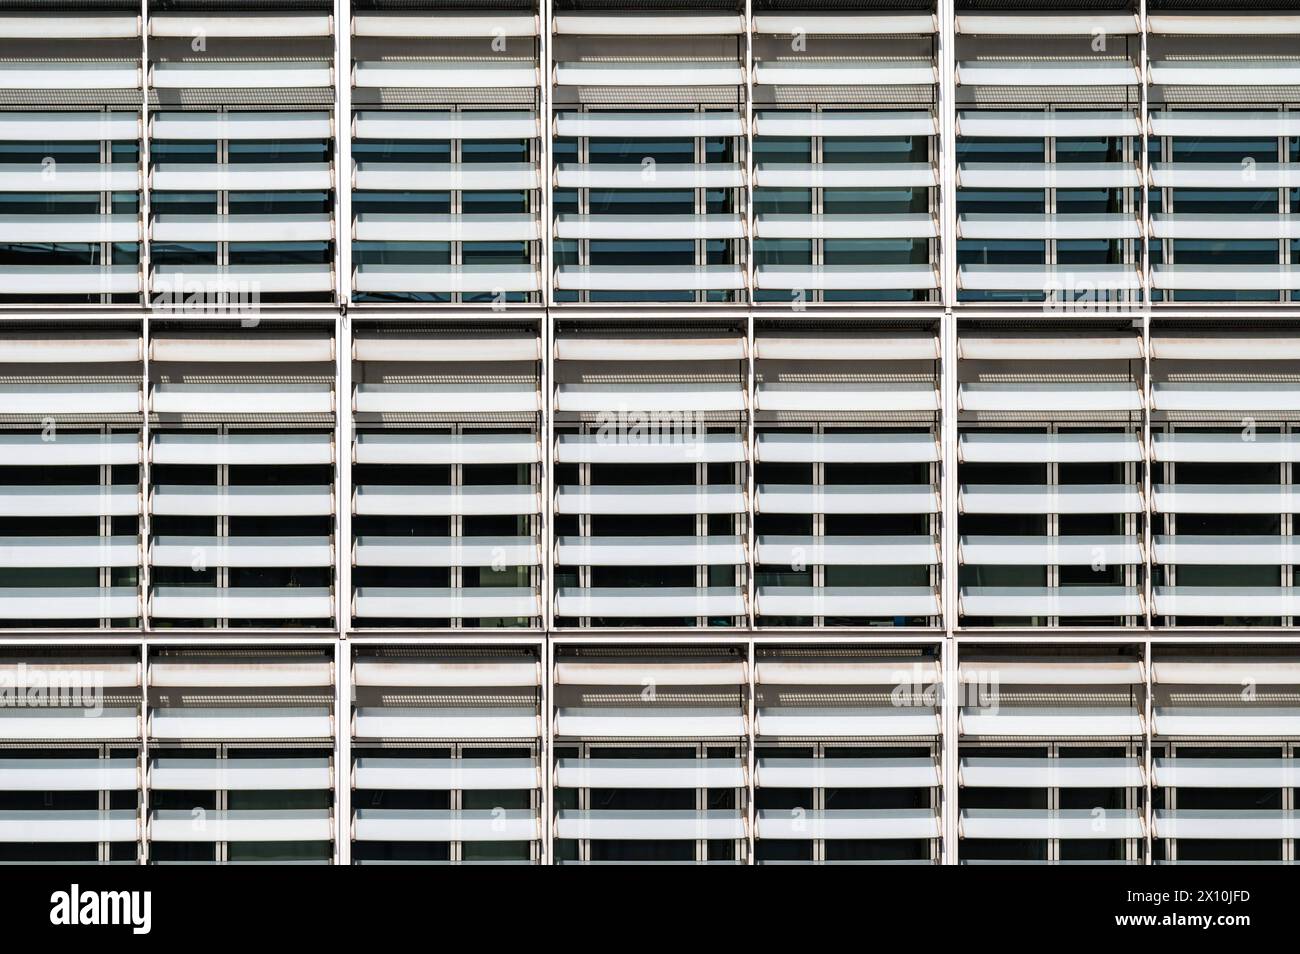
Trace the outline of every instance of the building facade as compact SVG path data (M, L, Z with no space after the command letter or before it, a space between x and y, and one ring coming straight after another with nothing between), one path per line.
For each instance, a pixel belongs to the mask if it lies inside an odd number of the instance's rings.
M1300 715L1300 594L1292 471L1300 456L1300 148L1300 10L1257 3L1103 0L1031 5L965 0L543 0L0 0L0 861L8 863L1290 863L1295 859Z

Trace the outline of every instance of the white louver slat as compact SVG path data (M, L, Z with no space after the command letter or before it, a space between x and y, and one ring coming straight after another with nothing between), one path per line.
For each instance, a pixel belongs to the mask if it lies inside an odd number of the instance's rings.
M412 89L515 89L536 87L538 79L538 70L531 60L482 60L476 62L392 59L388 60L356 61L352 71L353 85L359 89L407 88Z
M741 760L716 758L700 759L626 759L558 759L556 770L556 785L563 788L680 789L721 788L739 788L745 785L745 769Z
M137 487L124 485L74 486L48 485L29 487L11 485L0 487L0 517L25 517L35 514L50 516L134 516L140 514L140 499Z
M798 814L788 810L759 809L757 820L757 834L759 838L780 840L835 839L931 839L939 837L940 824L937 814L929 809L853 810L809 810Z
M358 111L353 121L353 133L357 139L438 140L466 139L475 140L492 140L534 138L539 135L539 121L536 112L514 110L452 111L441 110L420 111Z
M354 786L364 789L409 790L516 791L540 788L540 768L533 759L429 759L360 757L356 759L353 774Z
M899 462L906 463L938 461L938 446L933 435L925 433L891 432L872 434L851 434L830 432L821 434L789 434L777 432L766 432L757 434L756 447L758 460L776 462L864 463L879 462Z
M1142 448L1137 434L1093 432L1017 433L966 431L958 435L958 459L963 462L982 463L1071 463L1138 462L1142 460Z
M482 810L359 809L354 812L353 835L359 841L388 841L441 842L446 841L481 842L524 841L540 838L541 822L531 810L510 809Z
M705 537L559 537L556 546L556 562L565 565L616 566L681 566L741 564L746 560L743 539L733 536L709 536Z
M930 112L893 112L883 111L853 112L849 111L817 112L789 110L759 112L755 116L755 134L763 136L804 137L850 137L925 136L938 135L936 117Z
M0 19L0 37L7 39L109 39L132 38L140 36L140 18L136 16L88 15L72 17L56 14L32 15L6 15Z
M61 843L130 842L138 839L137 813L133 810L42 810L38 811L0 811L0 843Z
M1145 783L1142 766L1138 759L1124 758L995 758L972 756L960 759L960 781L963 786L975 788L1121 788L1140 787Z
M960 835L966 839L1141 839L1145 833L1141 813L1131 810L1108 810L1100 817L1092 809L1067 809L1051 810L1029 809L962 809L960 817Z
M937 539L930 536L836 536L832 537L792 536L758 536L758 563L774 565L810 564L840 566L894 565L929 565L937 563L939 559Z
M978 110L957 112L957 131L960 136L998 138L1034 138L1057 137L1063 138L1101 136L1139 136L1140 130L1137 116L1131 112L1070 110L1066 111L1010 111Z
M1120 36L1139 33L1140 29L1137 16L1133 14L1024 14L1018 13L998 14L964 13L956 17L955 28L957 34L975 35L1036 37L1041 35L1092 36L1099 32Z
M332 719L327 707L275 708L187 708L156 708L151 710L149 732L151 738L171 740L233 740L329 738L332 734Z
M700 60L696 61L630 61L557 62L553 69L556 86L593 87L701 87L742 85L745 81L745 71L742 66L728 62Z
M149 838L159 842L252 842L263 843L317 841L329 841L333 836L333 821L327 809L274 810L210 810L206 812L203 825L196 828L192 812L188 810L154 809L149 818Z
M150 565L169 567L191 567L200 561L204 566L261 568L284 567L330 567L333 562L333 550L327 537L181 537L159 536L150 548Z
M615 435L608 439L595 435L577 435L564 434L556 436L555 460L565 463L623 463L628 464L669 463L687 461L706 463L734 463L746 460L746 447L737 436L724 434L686 435L647 434L645 439L627 435Z
M199 35L215 38L247 38L273 36L282 37L305 37L330 36L333 26L333 17L326 15L264 14L246 13L239 16L151 14L148 19L150 36L192 38Z
M150 398L152 410L160 414L210 414L218 406L228 413L265 413L269 410L282 414L330 414L334 408L334 396L331 382L293 384L261 383L201 384L159 382L154 385Z
M134 60L109 60L100 61L52 60L0 63L0 88L19 90L71 90L90 89L113 90L132 90L140 88L140 68Z
M67 740L81 741L101 739L114 740L138 740L140 733L140 716L137 708L105 707L95 718L87 718L85 708L49 708L43 709L10 707L0 710L0 740L49 742Z
M711 709L661 706L652 709L636 708L560 708L556 714L555 734L562 737L685 739L694 738L733 737L745 735L746 721L743 714L727 709Z
M457 436L419 433L407 434L357 434L354 455L357 464L528 464L540 461L540 446L534 436L529 434L470 434Z
M282 791L327 790L333 786L328 758L273 758L239 759L175 758L155 758L149 766L149 784L151 789L162 791L201 791L205 790L242 791Z
M353 733L357 738L396 739L530 739L540 735L540 720L534 709L519 707L471 708L409 708L385 707L371 709L359 708L354 716Z
M958 86L1057 87L1079 87L1090 88L1138 85L1139 81L1138 69L1126 59L1100 58L1093 60L1042 59L1006 60L990 59L958 62L956 75Z
M116 433L107 435L83 434L63 434L56 440L43 440L41 435L0 435L0 458L6 466L36 466L40 467L133 465L140 463L141 453L138 441L134 434Z
M29 416L41 421L47 415L138 415L142 409L142 397L139 383L117 383L51 384L0 384L0 414L13 414ZM0 286L4 279L0 275Z
M218 112L169 112L164 111L150 114L150 134L155 139L189 141L233 140L237 141L279 139L290 140L329 139L333 134L333 124L329 112L268 112L240 111Z
M319 88L333 85L333 68L329 60L237 60L223 61L211 60L207 61L159 61L151 64L149 72L150 86L159 89L252 89Z
M378 619L445 618L503 618L507 619L535 617L539 615L540 597L534 589L526 587L489 586L480 588L362 587L357 589L354 600L354 616Z
M757 507L759 513L884 514L920 514L938 512L940 508L935 488L929 485L829 485L817 486L795 485L759 485Z
M111 536L107 537L78 536L74 537L0 537L0 568L12 569L31 568L111 567L135 567L139 560L139 544L134 536Z
M260 433L216 435L175 433L152 434L151 461L162 464L246 465L259 464L289 465L330 464L334 460L332 438L326 434L266 434Z
M30 759L5 759L5 771L0 782L0 789L7 792L90 791L133 791L138 785L137 770L134 760L110 760L79 758L34 758Z
M1139 589L1122 586L1001 587L984 586L967 586L960 589L960 608L963 615L976 616L1038 617L1057 616L1096 617L1139 616L1143 615L1143 600Z
M757 164L755 171L755 185L762 187L793 188L859 188L874 189L887 188L928 187L938 185L938 176L935 167L928 163L826 163L818 164L773 162Z
M964 735L977 736L1043 738L1072 738L1141 736L1144 732L1142 715L1136 709L1113 707L1044 707L1002 706L995 709L963 708L960 714L960 730Z
M756 84L776 86L859 86L864 87L926 85L936 83L938 74L930 59L914 59L900 58L880 61L847 59L810 61L780 60L755 63L754 72Z
M280 620L327 620L333 616L333 596L327 587L247 587L237 588L156 586L150 598L150 615L160 619L201 619L224 618Z
M754 13L753 28L756 33L791 35L801 33L826 36L847 35L881 36L886 35L923 35L937 32L937 22L934 15L926 13L902 14L864 14L838 12L834 14L804 13L795 14Z
M679 137L735 137L744 135L744 118L735 112L710 111L702 113L688 112L617 112L604 110L588 112L561 112L556 115L554 127L557 137L594 137L599 138L644 137L666 138Z
M818 759L765 757L759 759L757 765L757 783L762 788L919 788L936 787L940 784L938 764L931 758L824 758Z
M718 586L703 588L674 587L638 588L606 587L583 589L561 587L557 592L556 611L558 615L574 617L637 617L674 618L686 616L705 617L732 617L744 615L746 611L744 590L738 587Z
M861 707L857 708L771 708L759 710L757 732L762 737L824 738L846 738L931 737L939 734L938 715L932 707L893 707L881 708Z
M562 35L628 36L705 36L736 34L745 32L745 22L742 16L731 14L674 13L665 15L634 13L593 13L583 14L566 12L553 15L554 33Z
M556 817L556 834L558 838L601 840L646 840L661 841L684 840L732 840L745 838L745 821L741 812L728 810L675 811L633 810L608 810L590 811L561 808Z
M1300 816L1291 811L1247 810L1180 810L1156 809L1153 819L1155 837L1181 839L1291 839L1300 831Z
M433 14L378 15L358 13L351 18L353 35L360 37L430 38L436 37L463 38L502 36L507 37L528 37L537 35L539 28L538 18L532 15L501 13L486 15L463 12L448 12Z

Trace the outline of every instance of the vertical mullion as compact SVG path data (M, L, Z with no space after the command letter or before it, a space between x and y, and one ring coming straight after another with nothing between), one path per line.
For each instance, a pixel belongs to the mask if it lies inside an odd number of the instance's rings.
M139 128L140 133L139 160L140 177L139 186L138 218L141 238L139 245L138 259L142 293L141 300L145 308L149 308L151 296L150 252L151 216L150 187L151 183L151 168L149 97L149 41L148 0L141 0L140 16L141 32L141 90Z
M938 0L937 48L939 133L937 149L940 162L939 175L940 236L939 271L943 311L940 321L940 362L941 410L939 421L942 525L941 558L942 586L941 607L944 638L939 648L943 677L941 707L941 863L948 865L959 864L957 785L958 696L956 627L958 623L957 539L957 336L955 306L957 300L956 123L955 0Z
M1050 817L1059 820L1060 804L1060 787L1048 785L1047 793L1047 807ZM1048 862L1058 862L1060 858L1060 839L1058 826L1057 837L1052 837L1049 830L1046 848ZM1047 749L1048 763L1054 767L1059 767L1060 747L1058 743L1049 742Z
M757 406L756 383L756 350L754 313L752 307L748 311L746 320L745 393L745 410L741 422L741 438L745 450L741 464L744 469L743 479L745 491L745 515L746 571L747 625L752 630L758 626L756 572L757 568L756 499L757 438L755 412Z
M1295 787L1283 787L1282 792L1282 807L1284 811L1295 812ZM1294 862L1296 856L1294 832L1293 837L1283 840L1283 861ZM1284 743L1282 747L1282 757L1289 768L1293 765L1294 743Z
M819 544L824 545L826 514L814 512L812 516L811 533L814 553L816 553ZM825 499L825 463L815 461L812 465L813 473L814 499ZM811 585L815 592L820 589L824 595L825 581L825 565L811 560L808 564L810 571ZM813 627L825 627L825 616L813 616L812 621ZM823 431L820 426L814 424L814 431Z
M1056 506L1059 507L1061 485L1060 478L1060 466L1058 462L1052 461L1047 464L1047 482L1049 490L1049 499L1058 501ZM1049 590L1049 596L1057 597L1059 610L1060 584L1060 565L1050 563L1050 556L1046 568L1046 584ZM1050 543L1059 544L1061 515L1058 508L1046 514L1046 532ZM1049 627L1060 627L1060 615L1054 616L1048 615L1044 624ZM1048 424L1047 433L1054 436L1059 432L1055 424Z
M458 230L448 244L449 268L453 274L463 274L463 230ZM449 159L453 169L460 169L462 173L466 171L463 165L463 139L452 138L449 144ZM452 187L449 191L449 209L453 221L462 221L461 217L463 210L463 190ZM462 284L461 289L449 292L449 300L453 303L464 303L465 294Z
M111 808L111 791L101 788L96 790L97 808L101 818L108 818L107 813ZM109 861L112 842L108 841L99 841L96 845L97 860L101 863ZM99 767L107 769L112 750L106 745L98 745L97 750L97 758L103 764Z
M541 495L541 505L535 518L539 525L530 528L532 536L539 541L541 552L537 583L540 595L541 627L547 633L554 627L554 597L556 565L555 556L555 498L556 490L554 472L556 459L553 409L554 391L553 377L554 328L549 307L541 317L538 332L540 337L541 353L538 368L539 385L542 397L542 412L538 421L539 463L535 472Z
M746 707L747 711L747 734L742 740L746 749L747 779L747 801L746 808L747 830L747 863L754 866L757 862L755 849L757 816L756 801L756 685L756 652L754 640L751 636L747 644L748 674Z
M221 813L226 820L227 836L229 833L228 829L229 815L229 789L220 788L215 791L215 799L216 811ZM229 841L225 839L219 839L214 842L214 852L217 863L224 863L229 861ZM217 760L222 761L229 760L229 744L223 741L217 745Z
M1046 161L1049 165L1049 184L1044 195L1046 213L1050 221L1057 211L1057 196L1056 137L1048 136L1044 141ZM1054 273L1058 262L1058 240L1054 237L1044 239L1044 259L1049 275ZM1069 294L1068 289L1060 293ZM1064 307L1065 303L1061 301L1060 306ZM1053 237L1055 232L1049 232ZM1045 298L1045 304L1049 304Z
M150 796L150 779L151 775L150 758L148 695L148 648L143 638L138 647L140 654L140 746L138 760L138 776L139 792L138 825L140 834L138 862L146 866L149 862Z
M149 418L150 396L149 361L150 343L149 309L151 305L151 149L149 103L149 0L140 0L141 57L141 92L139 122L139 167L140 173L138 211L140 238L138 255L143 309L141 329L142 373L141 391L142 403L140 486L141 500L139 526L137 531L140 542L140 566L138 576L140 623L142 632L148 632L151 577L150 566L151 455Z
M579 266L591 266L591 239L583 237L577 240L578 262ZM578 157L579 165L586 165L590 163L591 149L591 137L587 136L577 137ZM591 216L591 186L585 186L578 189L579 211L585 216ZM578 300L589 303L591 294L589 290L578 291Z
M1151 306L1151 289L1150 240L1152 221L1149 205L1150 166L1149 159L1149 88L1147 16L1147 0L1139 0L1138 10L1139 22L1139 53L1138 74L1140 89L1139 135L1137 142L1140 152L1138 159L1141 204L1139 225L1140 229L1141 256L1138 264L1142 290L1141 306L1147 314ZM1169 211L1162 206L1162 212Z
M743 302L751 306L755 299L755 243L754 204L756 164L753 157L754 139L754 106L753 5L752 0L744 0L744 70L745 74L744 103L743 157L736 157L741 164L744 177L740 191L745 219L744 234L737 245L744 262L747 301Z
M540 21L537 52L540 64L538 92L535 100L539 110L539 130L537 158L542 186L539 196L540 207L533 211L538 219L541 239L538 252L542 294L541 304L548 324L550 320L550 306L554 301L554 235L555 219L553 211L554 174L552 157L553 149L553 137L551 15L551 0L539 0Z
M694 527L696 536L692 543L696 548L697 555L708 543L708 526L709 514L696 514ZM702 563L697 563L694 567L694 584L698 590L705 591L709 585L708 574L709 566L707 555ZM696 485L696 495L707 493L708 477L708 463L698 461L695 465ZM702 615L696 618L696 626L702 628L708 626L708 615Z
M351 865L351 711L351 648L345 639L339 639L334 641L334 731L335 735L334 768L335 860L338 865Z
M334 211L335 259L338 263L335 279L335 294L340 312L345 316L351 297L352 273L352 237L353 231L351 193L353 174L352 166L351 39L350 0L335 0L334 17L335 40L334 45L335 64L334 169L335 194Z
M554 864L554 748L552 738L553 714L551 710L553 671L552 659L553 645L545 634L538 646L540 671L538 701L541 724L537 755L541 771L541 788L538 794L538 809L541 819L541 841L539 847L539 864Z
M97 520L97 533L101 547L108 545L112 534L112 515L101 515ZM112 465L104 463L98 467L99 492L106 495L111 493L112 479ZM106 589L112 586L113 566L102 566L97 568L97 582L102 594L107 597ZM97 625L101 628L112 628L112 617L99 617ZM111 433L111 428L101 427L96 430L101 439L106 439Z
M463 528L464 514L454 512L449 518L449 533L455 553L463 553ZM460 560L453 560L448 572L449 585L454 595L463 598L463 567ZM450 482L455 494L460 495L464 486L463 464L457 462L450 465ZM452 617L448 622L453 629L464 626L464 618ZM461 429L453 424L452 430L453 434L459 434Z
M949 313L956 300L957 279L956 242L957 231L956 206L956 159L955 74L956 70L955 47L955 0L938 0L939 25L936 34L936 57L939 77L938 92L939 134L937 148L940 163L938 197L940 209L940 249L941 301Z
M335 345L335 425L334 430L335 452L334 491L335 511L335 629L344 639L351 628L353 536L352 527L352 466L355 423L352 418L352 363L351 324L345 312L339 315L334 325Z
M579 531L586 552L590 552L592 532L592 513L580 513L578 517ZM592 585L592 566L589 562L579 566L578 586L585 596L590 595L589 591ZM579 484L585 488L591 486L591 464L587 462L578 464L579 474ZM591 626L590 616L579 617L578 626ZM589 432L591 428L583 426L582 429Z
M1144 860L1146 864L1153 864L1153 821L1154 817L1153 800L1153 759L1152 752L1153 730L1153 706L1152 693L1153 677L1152 642L1148 639L1144 645L1144 697L1143 701L1144 717L1144 789L1143 810L1144 844Z
M110 189L98 192L98 215L101 224L110 230L109 234L95 243L99 252L101 273L107 278L111 277L112 255L111 217L112 209L112 193ZM100 140L98 144L98 158L100 163L108 164L112 162L112 140ZM105 293L100 295L100 304L107 304L111 302L111 293Z
M941 863L948 865L958 864L960 848L958 839L959 823L958 788L958 713L960 704L958 675L959 645L954 638L948 638L940 645L940 660L943 677L943 692L941 700L941 787L939 792L941 811Z
M1294 465L1291 461L1283 461L1280 466L1280 475L1283 492L1289 495L1293 489ZM1286 592L1292 587L1294 581L1293 566L1287 562L1280 566L1279 582ZM1294 515L1288 511L1279 515L1281 535L1285 538L1290 538L1294 531ZM1290 627L1294 620L1294 616L1284 615L1280 621L1283 627ZM1291 425L1283 424L1280 429L1287 438L1291 435Z
M228 606L229 591L229 566L219 565L215 567L218 596L222 604ZM231 465L227 463L217 464L216 471L217 491L218 497L228 499L229 495ZM216 532L219 550L228 544L230 517L227 513L216 517ZM218 425L218 438L223 444L228 436L228 425ZM221 618L216 621L217 628L229 628L229 618Z
M336 798L340 807L336 855L340 864L350 864L350 755L345 759L342 752L350 750L350 714L346 712L350 698L350 649L346 642L352 615L352 464L355 427L352 416L352 330L348 315L352 283L352 105L351 0L335 0L334 17L335 94L334 139L334 219L335 251L338 268L335 283L338 316L334 326L335 444L335 548L335 629L343 645L336 657L337 700L336 729L339 735Z
M536 210L542 239L539 250L542 294L539 334L541 347L538 382L542 393L542 411L539 423L541 508L537 516L540 526L532 528L541 543L542 553L538 583L540 593L541 625L546 634L554 627L555 554L554 523L555 494L554 471L555 463L553 359L555 334L551 306L554 301L554 215L553 124L551 76L551 0L540 0L539 54L541 66L537 101L539 110L538 164L543 187L540 193L540 208ZM550 859L549 811L546 811L546 858ZM549 752L549 734L543 738L543 750ZM550 805L551 794L548 787L543 805ZM545 672L549 680L549 663Z
M1153 470L1155 464L1151 412L1153 393L1151 377L1151 332L1149 298L1141 319L1142 351L1142 380L1140 390L1143 398L1140 436L1142 479L1142 500L1143 580L1143 624L1149 631L1153 624L1154 574L1155 567L1153 525L1155 520ZM1149 223L1144 229L1144 236L1149 233ZM1146 149L1144 144L1143 161L1146 164ZM1144 191L1144 209L1146 203Z
M939 101L941 134L938 145L942 164L940 175L942 281L944 309L940 327L941 349L940 378L941 392L940 437L942 532L941 546L943 581L941 604L945 634L951 638L958 623L957 546L957 340L955 311L957 271L955 249L956 236L955 87L955 0L939 0L940 22L937 40L939 47Z
M707 210L707 187L700 185L692 190L693 208L697 223L702 223ZM692 242L692 262L701 275L707 263L707 239L696 237ZM707 163L707 139L698 137L691 137L693 162L702 166ZM693 301L698 304L708 302L708 291L704 288L700 288L693 292ZM697 236L702 225L696 224Z
M230 264L229 259L230 244L228 228L230 205L230 189L218 189L216 193L216 209L218 221L217 240L215 244L216 265L219 273L226 273ZM221 171L229 174L230 156L229 146L230 140L217 139L216 143L217 159L218 165L222 167ZM226 305L230 303L230 291L223 288L218 293L221 297L221 304Z

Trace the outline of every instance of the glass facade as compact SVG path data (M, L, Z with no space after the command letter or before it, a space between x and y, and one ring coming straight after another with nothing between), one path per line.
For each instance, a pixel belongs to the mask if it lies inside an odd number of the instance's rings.
M0 10L0 691L0 810L0 862L163 864L890 864L1294 862L1300 694L1293 471L1300 454L1300 315L1295 313L1300 79L1293 16L1156 2L1000 12L974 1L863 3L296 0L284 4L105 0L86 18L72 5Z

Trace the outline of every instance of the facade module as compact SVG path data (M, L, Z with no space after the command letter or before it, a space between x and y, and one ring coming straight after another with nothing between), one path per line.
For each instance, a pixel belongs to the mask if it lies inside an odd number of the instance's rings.
M1294 475L1300 443L1300 9L1232 12L1193 0L1080 0L1042 5L949 0L0 0L0 863L1065 864L1292 863L1300 821L1300 594Z

